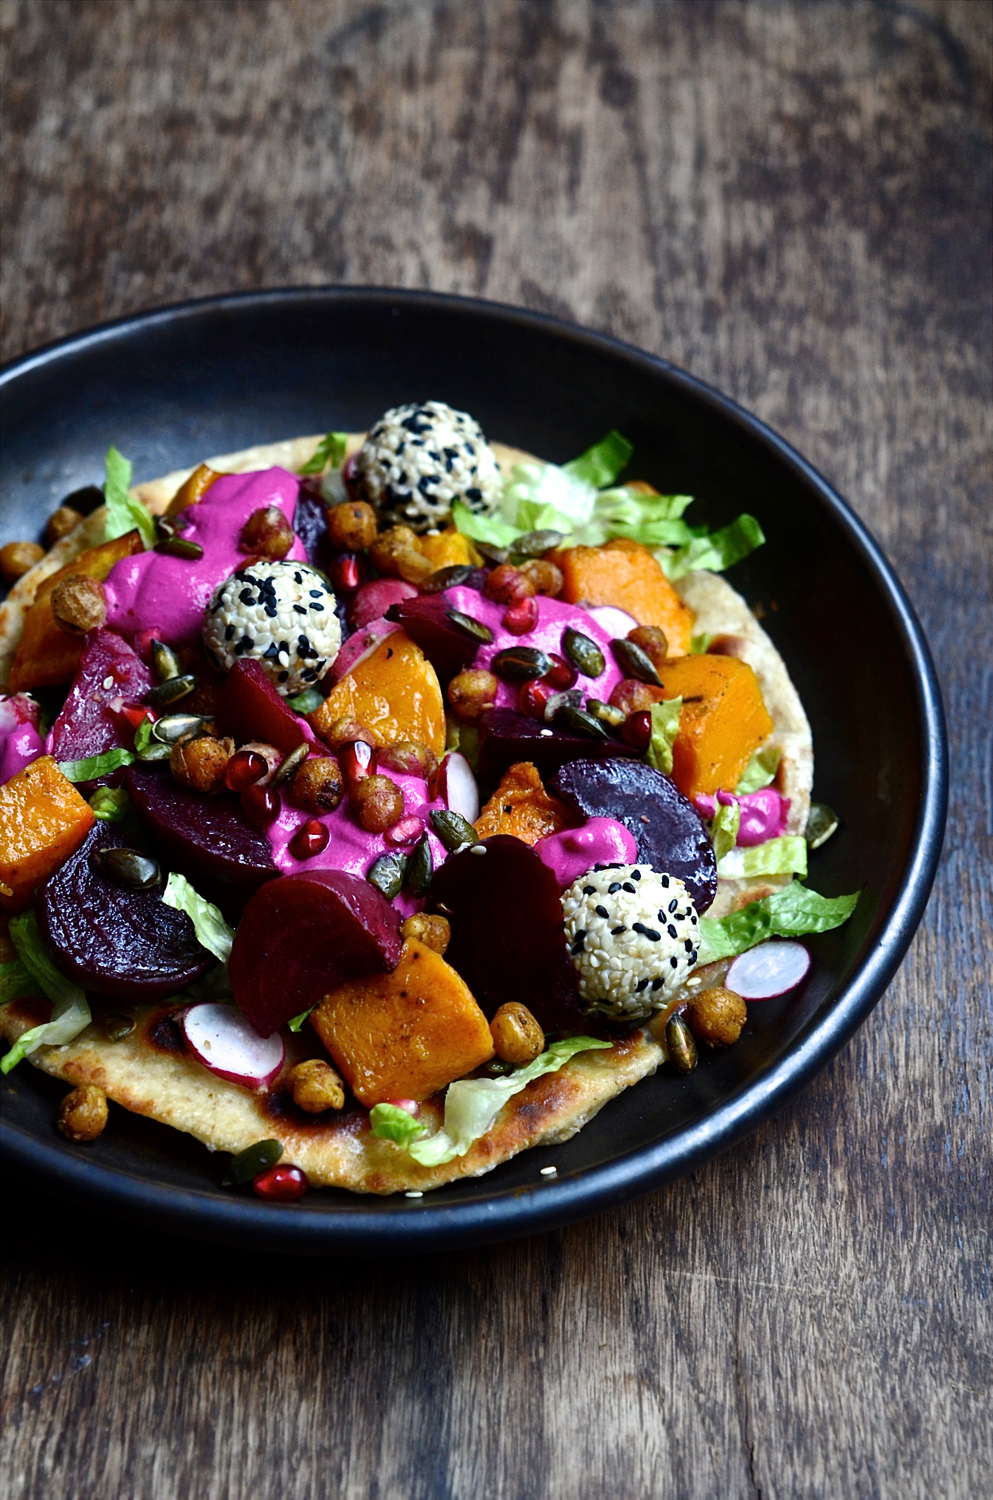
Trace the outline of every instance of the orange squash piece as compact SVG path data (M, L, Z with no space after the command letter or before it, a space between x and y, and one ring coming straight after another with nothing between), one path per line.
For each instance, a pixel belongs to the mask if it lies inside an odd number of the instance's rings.
M138 554L144 550L139 531L135 530L85 551L42 582L27 614L10 673L9 692L16 693L33 688L71 682L77 670L83 646L82 638L69 635L57 626L51 609L50 596L54 588L66 578L81 575L104 581L115 564L125 557Z
M223 475L202 463L193 472L175 493L166 510L166 517L173 517L189 506L197 504L214 482Z
M649 550L639 543L625 539L617 539L597 548L578 546L555 554L554 560L563 572L564 584L559 597L567 602L591 605L612 605L625 610L641 625L658 626L666 634L669 656L678 657L689 652L695 616L666 578L659 564Z
M309 1018L359 1102L369 1107L392 1098L423 1100L488 1061L494 1054L493 1040L485 1016L460 976L440 955L416 940L405 941L397 968L391 973L347 982L326 996Z
M574 821L564 803L547 792L534 763L522 762L511 766L504 775L496 791L484 807L474 826L480 838L502 835L514 836L531 847L542 838L559 832Z
M752 754L772 732L773 723L765 707L756 675L748 664L727 656L702 654L686 656L666 663L658 670L666 699L683 697L679 728L673 747L673 779L684 795L715 794L718 789L733 791Z
M337 719L345 717L358 719L379 748L407 741L426 743L440 759L445 750L446 730L443 699L437 674L418 646L401 629L385 637L379 646L342 678L310 720L317 734L326 734Z
M0 787L0 881L12 894L1 897L3 906L15 912L30 905L36 887L42 883L79 847L95 820L92 810L50 756L37 759Z
M446 567L466 564L478 567L482 559L470 539L454 529L446 529L433 536L429 535L418 538L418 549L431 564L436 571Z

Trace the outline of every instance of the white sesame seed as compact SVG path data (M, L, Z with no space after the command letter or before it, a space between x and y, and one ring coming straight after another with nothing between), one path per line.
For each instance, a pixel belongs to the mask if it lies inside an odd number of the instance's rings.
M102 686L104 690L110 690L114 685L114 677L109 675L102 681Z
M553 1166L549 1166L540 1169L540 1174L544 1176L553 1176L557 1175L557 1168Z
M405 1192L405 1197L413 1199L423 1197L423 1192L419 1190L410 1190Z
M470 852L474 855L484 855L488 852L484 844L477 844L470 846Z

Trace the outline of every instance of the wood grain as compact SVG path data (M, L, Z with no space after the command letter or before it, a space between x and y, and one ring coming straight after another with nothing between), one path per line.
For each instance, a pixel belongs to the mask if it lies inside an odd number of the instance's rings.
M792 1107L724 1159L644 1201L565 1231L486 1251L397 1263L292 1263L148 1238L63 1210L19 1186L6 1286L5 1493L29 1497L510 1497L974 1497L987 1489L991 1454L990 1177L991 788L989 779L990 633L990 7L982 0L683 0L679 3L513 0L380 4L284 0L0 0L4 72L3 349L6 356L100 319L180 297L290 282L381 282L470 292L561 313L659 351L737 397L784 433L848 495L894 559L928 630L946 690L956 783L942 868L927 917L902 973L857 1039Z

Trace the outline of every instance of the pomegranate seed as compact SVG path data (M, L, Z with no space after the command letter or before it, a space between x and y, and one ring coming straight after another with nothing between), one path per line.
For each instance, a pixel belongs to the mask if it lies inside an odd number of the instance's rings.
M355 741L346 744L338 749L338 759L347 786L351 786L375 773L378 758L375 748L362 741Z
M647 749L651 739L652 729L652 719L649 711L637 711L629 715L622 726L622 736L626 743L639 751Z
M289 846L290 853L298 860L304 860L322 853L329 843L330 834L328 828L316 817L301 824L290 841Z
M151 645L153 640L163 640L163 631L159 628L155 627L141 630L136 633L133 638L133 648L137 655L147 662L150 660Z
M235 753L228 762L225 772L225 783L229 790L240 793L256 783L266 774L269 767L265 757L254 751L241 750Z
M531 595L520 600L507 609L502 620L503 628L517 637L532 632L538 623L538 606L537 599Z
M518 699L518 708L520 713L529 717L539 719L543 718L546 705L552 695L552 690L542 681L530 681L523 685L520 691Z
M241 806L246 816L255 826L262 828L273 822L279 814L280 804L278 795L271 788L251 785L241 792L240 800Z
M419 1105L417 1101L407 1098L391 1098L383 1102L395 1107L400 1108L416 1119L419 1115Z
M254 1191L261 1197L273 1201L286 1202L298 1200L307 1190L309 1185L305 1174L299 1167L291 1165L277 1165L253 1178Z
M426 827L423 820L413 815L408 815L384 832L384 839L388 844L399 845L411 842L422 835Z
M578 674L576 669L560 655L554 653L549 656L552 666L541 680L554 691L564 691L573 687L577 680Z
M355 553L342 553L333 560L328 570L332 584L336 592L347 593L355 592L366 580L367 567L364 558Z

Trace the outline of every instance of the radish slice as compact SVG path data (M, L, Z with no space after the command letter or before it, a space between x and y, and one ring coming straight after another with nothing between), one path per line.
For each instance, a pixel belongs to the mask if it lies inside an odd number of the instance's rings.
M362 586L357 592L350 611L353 628L357 630L384 616L391 605L408 598L417 597L417 588L399 579L376 579Z
M336 685L340 679L376 650L384 638L401 627L380 617L351 635L342 645L334 661L329 674L331 682Z
M449 810L460 814L472 824L479 818L480 804L478 787L474 776L465 757L460 752L451 752L445 758L437 774L437 792L444 800Z
M637 628L638 622L628 613L618 607L607 605L589 607L587 612L611 639L624 639L632 629Z
M728 989L740 995L743 999L755 1001L777 997L795 988L807 974L811 962L809 954L803 945L795 941L774 939L759 945L736 958L729 969L724 983Z
M204 1003L190 1007L183 1016L182 1025L187 1041L199 1061L212 1072L231 1082L253 1088L261 1088L270 1082L282 1068L285 1056L284 1044L278 1032L267 1038L259 1036L238 1009L228 1004Z

